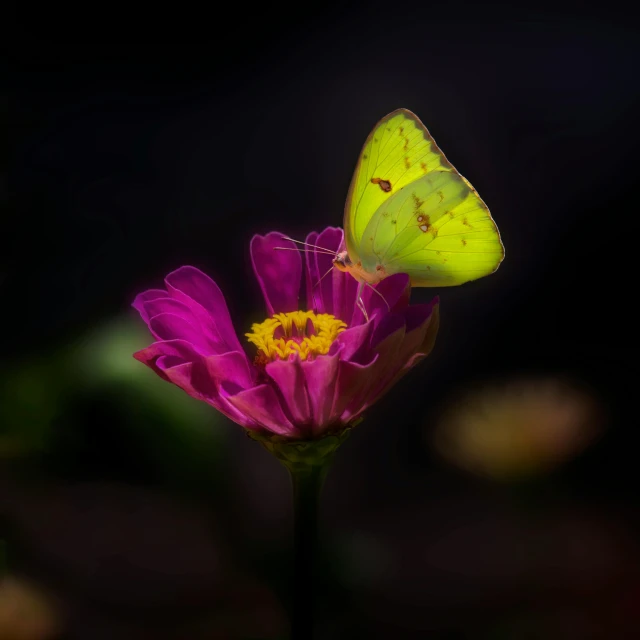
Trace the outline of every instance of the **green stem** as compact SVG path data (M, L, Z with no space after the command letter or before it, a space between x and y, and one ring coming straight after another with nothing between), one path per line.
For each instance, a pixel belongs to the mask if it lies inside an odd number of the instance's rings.
M306 468L290 468L293 487L294 505L294 578L293 583L292 640L311 640L313 636L316 573L318 530L318 508L321 488L328 469L328 465L314 465Z
M340 430L328 433L319 439L311 440L294 440L275 435L249 431L248 436L259 442L285 465L290 473L292 480L294 500L294 567L292 619L292 631L291 640L312 640L314 621L314 587L317 581L316 566L316 552L318 536L318 506L321 488L335 452L340 445L348 436L350 431L350 427L342 427Z

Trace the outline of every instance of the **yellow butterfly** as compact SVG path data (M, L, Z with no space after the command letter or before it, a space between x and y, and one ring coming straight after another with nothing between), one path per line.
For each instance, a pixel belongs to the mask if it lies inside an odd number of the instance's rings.
M408 273L412 286L453 286L491 274L497 269L505 254L499 233L486 205L472 186L448 161L418 117L407 109L398 109L380 120L369 135L361 151L347 196L344 215L344 230L346 251L335 257L334 266L349 273L362 284L375 284L393 273Z
M357 298L359 307L367 317L361 297L362 288L367 285L372 287L388 276L397 273L409 274L412 286L429 287L458 285L493 273L504 258L504 251L499 232L486 205L472 186L448 161L418 117L407 109L397 109L380 120L369 135L361 151L347 196L344 214L344 234L346 251L336 254L332 266L351 275L360 283Z

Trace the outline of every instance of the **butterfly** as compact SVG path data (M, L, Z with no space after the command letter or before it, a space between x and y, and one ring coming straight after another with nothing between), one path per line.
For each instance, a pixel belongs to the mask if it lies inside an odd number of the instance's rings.
M364 285L374 288L381 280L395 273L407 273L413 287L434 287L458 285L494 273L503 259L504 251L499 232L486 205L468 180L461 175L446 158L420 119L408 109L397 109L379 121L368 136L360 153L346 199L344 215L344 235L346 250L335 254L332 267L348 273L358 281L357 304L367 318L361 296Z

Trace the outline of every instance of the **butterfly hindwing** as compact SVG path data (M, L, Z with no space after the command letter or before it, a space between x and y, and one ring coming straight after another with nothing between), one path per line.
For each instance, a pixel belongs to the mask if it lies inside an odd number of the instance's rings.
M457 173L440 171L432 173L405 187L385 203L374 216L364 235L362 255L363 266L375 270L367 263L370 246L377 263L382 265L387 275L400 272L410 274L413 286L453 286L487 275L495 271L503 256L502 245L493 222L484 203L466 180Z

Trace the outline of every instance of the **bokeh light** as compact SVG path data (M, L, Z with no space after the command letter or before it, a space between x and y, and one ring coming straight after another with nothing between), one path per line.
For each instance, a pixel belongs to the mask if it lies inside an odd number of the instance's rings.
M443 410L432 436L437 451L449 462L469 471L498 480L513 480L547 472L578 454L599 435L604 427L605 414L603 408L594 395L576 384L560 378L548 376L514 379L501 383L487 383L473 390L458 394Z

